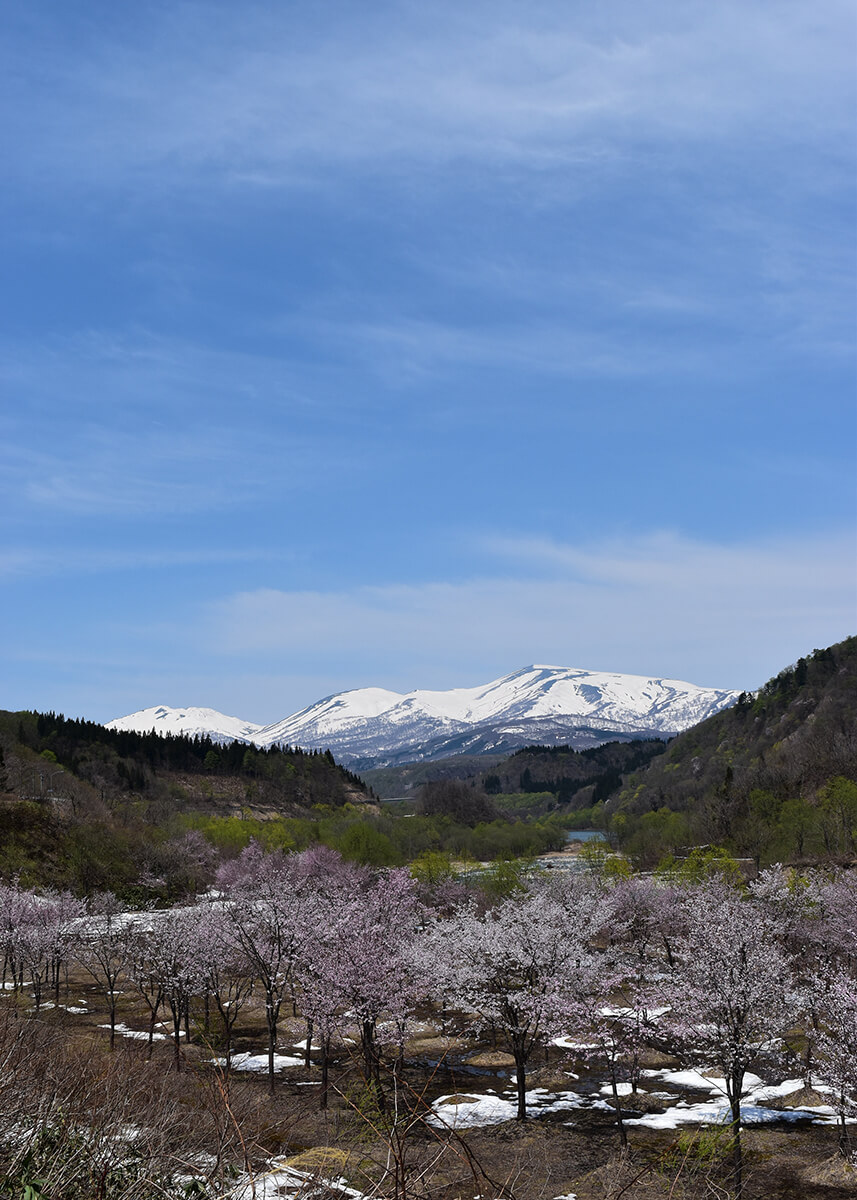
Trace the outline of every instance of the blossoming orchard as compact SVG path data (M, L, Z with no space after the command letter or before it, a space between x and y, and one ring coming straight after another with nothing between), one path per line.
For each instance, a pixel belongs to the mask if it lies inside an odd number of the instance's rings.
M68 894L36 893L13 883L0 887L3 1005L0 1015L0 1194L26 1197L292 1196L560 1196L583 1177L581 1195L596 1195L591 1177L555 1155L538 1191L539 1172L521 1160L497 1162L478 1140L496 1127L590 1131L622 1165L635 1138L660 1139L627 1195L671 1195L757 1194L747 1132L770 1126L825 1137L845 1168L854 1158L857 1112L857 885L852 871L769 869L749 884L715 875L698 880L616 875L597 869L526 874L493 899L475 880L417 878L404 869L369 871L320 846L300 853L265 852L252 842L203 895L170 908L127 912L109 892L80 900Z

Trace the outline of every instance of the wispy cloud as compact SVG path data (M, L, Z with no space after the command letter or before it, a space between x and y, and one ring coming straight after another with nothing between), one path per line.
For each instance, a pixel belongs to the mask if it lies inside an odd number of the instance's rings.
M608 546L565 546L540 539L496 541L491 548L516 561L517 578L501 574L453 583L395 584L328 592L288 592L264 588L237 594L212 606L208 633L225 652L242 655L288 656L295 668L337 662L341 672L353 671L354 684L421 682L421 672L457 685L535 661L672 676L720 686L753 687L803 652L847 635L853 622L856 587L847 538L796 538L775 544L711 545L664 534ZM527 563L529 577L521 579L521 564Z
M252 506L261 503L275 485L277 493L291 492L342 467L348 451L331 443L326 422L336 395L322 367L299 382L286 356L228 351L136 329L120 336L90 331L76 337L45 339L25 347L5 347L0 380L9 403L0 421L0 490L11 506L23 503L69 513L126 516L172 513L188 514Z
M229 434L209 431L203 436L141 429L136 432L92 426L78 429L68 439L57 434L44 445L7 443L0 454L1 492L16 505L82 515L91 513L114 517L177 512L190 514L247 502L252 495L252 472L246 469L233 487L224 486L223 473L231 458Z
M485 541L485 549L502 557L515 566L596 583L658 588L667 593L705 593L720 598L726 591L734 594L763 587L794 602L802 595L820 594L827 590L844 595L857 584L850 534L813 536L801 538L783 537L750 544L713 544L691 539L668 530L626 539L608 539L596 545L572 545L545 538L494 538Z
M694 340L682 345L656 343L626 329L595 328L584 319L570 312L566 322L532 316L526 321L501 318L475 326L470 320L429 321L389 315L385 321L369 322L353 314L351 319L335 322L316 320L313 334L368 365L374 371L395 381L416 381L438 373L461 368L509 369L534 376L627 379L657 374L663 377L710 369L710 354Z
M118 177L140 178L155 169L174 181L220 177L225 186L304 185L323 166L387 160L550 169L625 156L630 142L672 140L799 135L808 128L842 134L847 121L840 102L850 71L850 7L836 0L811 9L797 2L747 4L667 4L612 6L610 22L593 6L545 4L524 11L516 4L440 5L424 11L405 4L357 14L335 4L323 22L291 9L244 7L239 15L219 5L212 21L205 5L163 9L131 41L120 27L93 39L90 29L71 29L79 40L75 54L56 38L49 87L36 92L10 132L30 148L29 161L103 187ZM35 21L17 30L18 38L40 37L44 54L55 32ZM7 72L6 95L27 75L13 37L8 52L19 54L16 72Z

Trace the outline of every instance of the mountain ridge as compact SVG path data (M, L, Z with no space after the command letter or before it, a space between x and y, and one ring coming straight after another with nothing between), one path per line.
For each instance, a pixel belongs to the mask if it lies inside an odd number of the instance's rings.
M616 737L652 737L676 734L737 701L740 692L704 687L674 679L533 664L482 685L445 690L415 689L405 694L374 686L331 694L277 722L262 727L203 708L174 709L162 705L107 722L107 728L205 735L220 741L238 740L262 746L298 745L308 749L330 749L341 763L360 768L439 758L455 753L505 753L534 742L593 746Z

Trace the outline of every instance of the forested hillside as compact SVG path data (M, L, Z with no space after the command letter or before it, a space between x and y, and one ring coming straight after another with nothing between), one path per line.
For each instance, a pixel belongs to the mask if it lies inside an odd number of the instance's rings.
M362 780L336 764L329 752L273 748L261 750L237 742L222 747L207 739L109 730L92 722L69 720L54 713L0 712L0 879L17 877L28 886L67 888L80 895L110 888L131 903L160 902L200 890L211 882L218 864L235 856L253 840L268 850L300 850L318 843L328 846L349 860L378 867L403 865L429 856L431 872L448 871L450 858L479 861L530 856L564 844L562 820L516 820L513 815L485 811L486 819L462 821L442 813L408 816L383 810Z
M331 754L276 746L263 750L238 742L220 746L207 737L165 736L113 730L93 722L68 718L52 712L0 712L0 745L5 759L6 787L22 798L68 797L74 803L96 796L109 805L131 793L146 806L168 800L174 808L188 803L235 811L243 807L290 813L318 804L335 805L367 797L367 788L357 776L336 765Z
M445 759L390 768L379 768L361 772L361 777L382 797L401 798L428 784L456 780L464 781L490 795L543 793L557 804L583 808L606 798L620 786L622 775L637 769L662 752L666 743L663 739L616 740L579 750L567 745L553 746L531 745L506 756L483 756L461 755Z
M320 812L334 812L371 800L371 793L359 778L337 765L329 753L275 748L261 750L236 742L222 747L208 739L114 731L93 722L68 719L58 713L0 712L0 800L3 806L0 828L0 875L22 874L26 878L83 892L97 887L128 888L143 876L170 881L172 890L187 888L191 856L181 840L188 830L206 825L217 830L222 842L228 834L239 848L261 822L290 820L299 824L317 820ZM289 845L287 836L281 833L280 844ZM313 833L307 832L299 840L310 841ZM232 828L240 821L241 836Z
M816 651L780 672L755 694L743 694L735 706L719 713L675 738L663 754L632 776L624 788L607 802L610 828L625 849L648 864L689 844L716 843L761 862L857 857L857 638L853 637L826 649Z
M480 782L488 794L550 792L559 804L569 804L578 809L603 801L619 787L623 775L641 767L663 751L666 743L659 739L626 741L613 741L582 750L576 750L567 745L554 747L529 746L514 753L498 765L480 775Z

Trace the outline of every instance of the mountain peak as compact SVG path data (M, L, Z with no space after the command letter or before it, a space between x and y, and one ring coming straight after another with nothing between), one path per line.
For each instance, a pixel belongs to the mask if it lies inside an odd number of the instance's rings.
M245 721L238 717L228 716L210 708L193 706L180 708L158 705L108 722L106 728L144 733L155 732L162 735L209 736L212 740L220 742L241 741L251 742L261 726Z
M265 746L280 743L312 749L330 749L340 762L361 767L435 758L457 753L507 752L531 743L593 745L617 737L650 737L676 734L737 700L738 692L706 688L676 680L534 664L483 685L439 691L419 689L403 694L375 686L333 694L276 723L263 727L207 709L150 709L110 722L110 727L190 734L206 733L219 741L238 739Z

